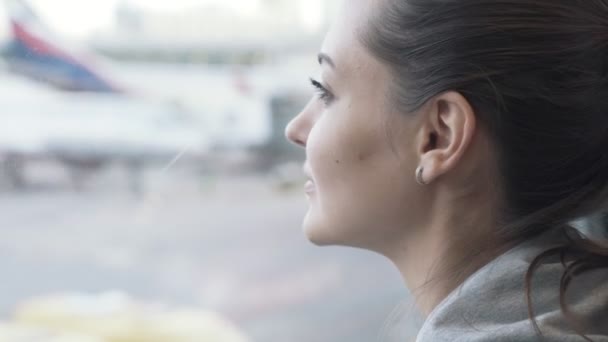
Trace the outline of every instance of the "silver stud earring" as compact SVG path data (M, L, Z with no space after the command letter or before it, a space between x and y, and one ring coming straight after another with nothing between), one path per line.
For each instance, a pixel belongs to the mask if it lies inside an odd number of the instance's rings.
M423 174L424 168L421 166L419 166L416 171L416 180L418 184L423 185L427 185L423 178Z

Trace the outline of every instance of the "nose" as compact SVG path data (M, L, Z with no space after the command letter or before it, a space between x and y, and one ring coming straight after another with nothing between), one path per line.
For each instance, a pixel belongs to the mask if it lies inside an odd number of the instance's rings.
M312 127L313 123L309 115L307 115L308 108L306 108L289 122L285 129L285 136L289 141L302 147L306 147L308 136Z

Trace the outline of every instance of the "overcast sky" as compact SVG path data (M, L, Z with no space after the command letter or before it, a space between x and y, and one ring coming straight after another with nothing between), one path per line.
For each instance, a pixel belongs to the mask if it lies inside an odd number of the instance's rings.
M64 37L76 40L89 37L92 33L106 31L113 25L116 5L125 0L26 0L42 18L45 23L57 33ZM191 7L200 7L201 5L212 4L223 7L235 12L238 16L253 16L260 15L262 8L261 3L265 0L129 0L130 3L148 10L154 10L166 12L175 11L182 11ZM301 16L301 23L304 28L313 32L321 28L323 7L326 1L337 4L336 0L307 0L293 2ZM0 44L10 37L6 11L0 0Z
M113 23L114 10L119 0L30 0L31 4L48 23L59 32L76 38L83 37L96 30L106 28ZM249 15L254 15L259 8L259 0L131 0L130 2L143 8L166 11L179 11L189 7L212 3L222 6L226 6L240 14Z

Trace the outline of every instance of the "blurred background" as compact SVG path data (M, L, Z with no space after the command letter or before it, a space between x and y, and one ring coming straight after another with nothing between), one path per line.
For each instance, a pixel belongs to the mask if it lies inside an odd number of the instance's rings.
M337 0L5 0L0 3L0 267L0 341L269 341L401 341L413 337L419 324L398 273L386 260L365 251L337 247L319 248L308 243L299 226L308 206L303 193L302 152L284 140L284 127L312 95L307 79L317 73L316 55L329 23L337 10Z

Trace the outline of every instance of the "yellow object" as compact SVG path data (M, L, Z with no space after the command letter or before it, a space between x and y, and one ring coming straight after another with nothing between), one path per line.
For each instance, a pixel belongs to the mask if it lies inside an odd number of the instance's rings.
M0 342L104 342L103 339L95 337L72 333L61 334L53 333L47 330L26 325L6 322L8 323L0 323Z
M169 310L148 306L138 303L121 293L107 293L98 296L78 295L68 295L45 297L28 301L19 306L16 313L16 321L26 326L36 327L60 334L79 333L85 336L93 336L104 342L248 342L235 326L215 313L196 310ZM80 342L89 342L89 340L72 340Z

